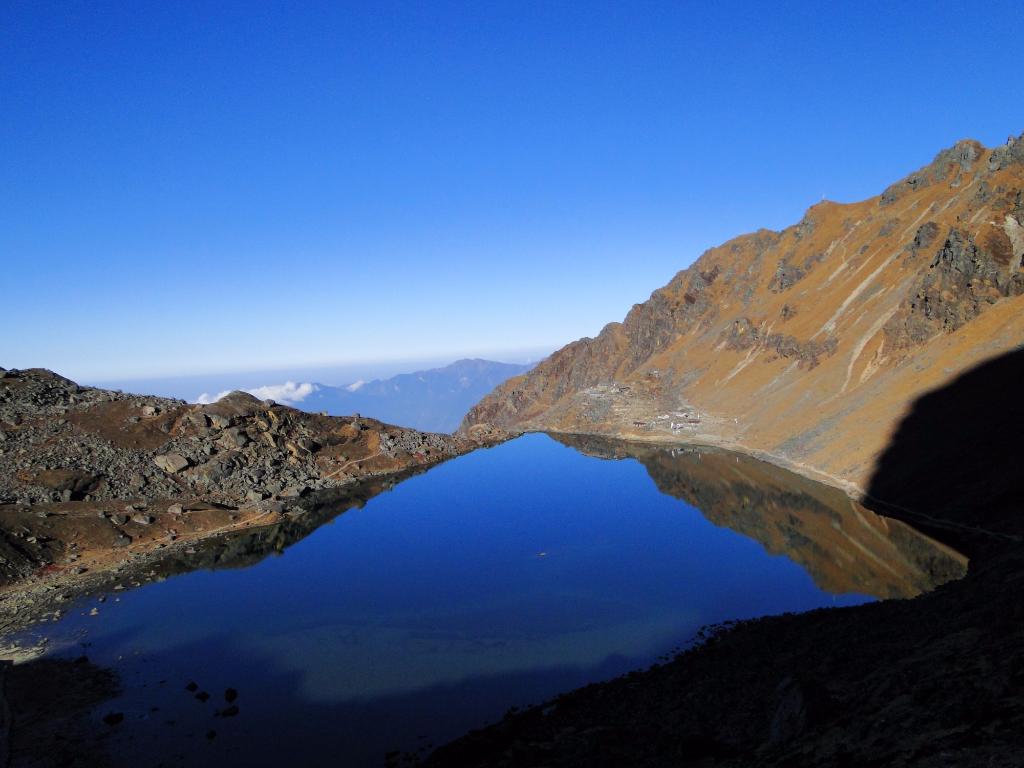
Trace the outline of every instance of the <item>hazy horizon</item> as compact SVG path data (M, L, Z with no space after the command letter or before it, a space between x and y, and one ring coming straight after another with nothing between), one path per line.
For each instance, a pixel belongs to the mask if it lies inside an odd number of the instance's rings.
M214 397L227 391L257 389L290 383L297 384L310 383L342 388L358 381L368 382L378 379L387 379L397 375L445 367L462 359L481 359L502 363L534 363L547 356L552 350L537 349L512 351L490 355L474 354L449 357L410 358L398 360L361 361L334 365L281 367L240 371L217 371L194 373L184 375L131 378L86 378L76 381L84 385L135 393L182 399L196 403L202 395Z

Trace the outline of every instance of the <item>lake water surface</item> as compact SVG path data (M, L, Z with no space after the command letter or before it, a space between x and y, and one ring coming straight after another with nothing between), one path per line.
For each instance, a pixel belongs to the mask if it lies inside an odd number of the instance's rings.
M901 524L877 517L835 491L753 460L716 451L680 450L534 434L442 464L370 499L363 507L312 511L306 528L240 539L175 568L200 568L140 588L82 600L60 621L31 631L47 638L51 656L80 656L117 673L123 692L93 713L108 759L119 765L382 765L389 750L420 751L499 718L511 707L536 703L568 689L651 664L712 623L918 593L962 571L962 559ZM238 715L222 717L227 688L236 688ZM101 721L108 712L123 712L125 721L111 728ZM192 681L211 698L201 702L185 686Z

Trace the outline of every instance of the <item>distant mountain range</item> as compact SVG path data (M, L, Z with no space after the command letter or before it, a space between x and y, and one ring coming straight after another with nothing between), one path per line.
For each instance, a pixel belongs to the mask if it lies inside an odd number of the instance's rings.
M309 412L325 412L330 415L348 415L356 413L388 423L434 432L453 432L472 405L510 378L529 371L533 364L512 364L479 359L462 359L443 367L397 375L390 378L354 382L345 386L335 386L309 382L267 385L245 390L258 397L275 400ZM228 393L223 392L213 397L203 393L197 402L212 402Z

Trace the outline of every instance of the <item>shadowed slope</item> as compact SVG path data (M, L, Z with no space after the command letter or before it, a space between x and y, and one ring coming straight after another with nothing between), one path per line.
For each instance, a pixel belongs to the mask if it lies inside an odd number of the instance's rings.
M1020 542L1024 526L1024 349L990 360L959 377L949 385L922 396L900 424L889 447L882 453L868 492L895 516L904 515L921 529L931 527L973 549L1000 546L1006 535ZM979 534L974 528L990 531L992 535Z

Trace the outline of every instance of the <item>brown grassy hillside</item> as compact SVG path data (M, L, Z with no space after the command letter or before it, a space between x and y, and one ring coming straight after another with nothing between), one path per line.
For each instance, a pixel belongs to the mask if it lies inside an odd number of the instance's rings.
M570 343L528 373L508 381L471 410L462 428L485 423L504 427L715 443L769 454L797 468L862 488L910 402L982 361L1018 347L1024 340L1024 136L992 150L966 140L940 153L933 162L870 199L848 205L825 201L810 208L801 222L781 232L764 230L737 238L707 252L644 303L635 305L622 323L609 323L598 336Z

